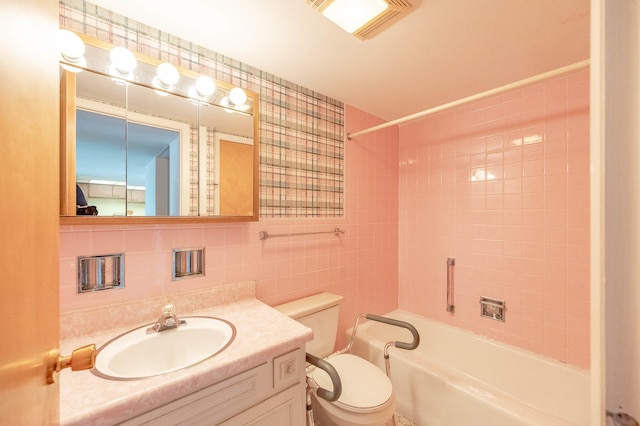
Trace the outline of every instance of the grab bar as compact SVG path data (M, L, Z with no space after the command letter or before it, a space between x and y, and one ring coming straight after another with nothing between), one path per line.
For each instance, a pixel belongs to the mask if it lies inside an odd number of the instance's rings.
M413 350L419 345L420 339L417 329L411 324L406 322L385 317L372 314L361 314L356 317L354 326L348 343L346 347L337 351L331 355L336 355L345 353L349 351L355 341L356 333L361 319L364 318L408 329L411 333L413 337L413 341L411 343L407 343L394 341L388 343L385 347L385 357L388 358L388 346L393 345L401 349Z
M328 362L311 354L306 353L306 361L311 364L327 372L332 382L333 388L333 392L320 387L317 390L317 395L322 398L330 402L335 401L340 397L342 390L341 380L335 368Z
M411 343L400 342L398 341L389 342L398 348L408 350L412 350L418 347L420 341L420 337L418 332L416 328L411 324L407 322L389 318L372 314L365 314L367 319L376 321L399 327L405 328L411 332L413 340Z
M407 322L371 314L366 314L367 319L376 321L394 326L405 328L411 332L413 340L411 343L400 342L396 341L390 341L385 344L383 353L386 375L390 378L390 364L389 347L394 346L401 349L412 350L418 347L420 340L419 334L417 330L414 326ZM397 424L394 415L394 425Z
M390 378L390 366L389 347L394 346L401 349L412 350L418 347L420 342L420 337L416 328L411 324L407 322L372 314L361 314L357 316L349 342L345 348L334 353L333 355L343 354L349 351L355 340L356 333L359 323L362 318L379 322L398 327L405 328L411 332L413 341L408 343L397 341L390 341L385 344L383 353L384 357L385 371L388 378ZM394 426L398 424L397 414L394 411L393 420L393 424Z
M454 273L455 259L453 258L447 258L447 292L446 311L453 313L455 312L455 308L453 300Z

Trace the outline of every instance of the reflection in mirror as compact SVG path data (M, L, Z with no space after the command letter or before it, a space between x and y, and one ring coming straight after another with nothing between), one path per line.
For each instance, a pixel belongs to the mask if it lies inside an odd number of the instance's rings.
M88 204L96 206L100 216L168 216L189 215L191 211L189 197L191 184L195 185L197 194L197 180L191 182L189 164L191 150L190 127L197 127L197 107L183 98L173 96L161 97L152 90L143 86L118 84L110 78L86 71L77 76L76 119L76 181L85 194ZM97 98L94 88L112 86L114 92L109 97ZM121 106L126 103L118 99L121 92L126 94L127 109ZM198 214L194 206L193 214Z
M175 96L160 96L153 90L144 86L128 85L128 108L127 112L128 138L127 184L145 190L145 216L162 216L197 215L197 196L198 180L197 161L191 166L191 158L197 158L197 136L191 141L191 128L196 129L198 124L198 107L186 98ZM192 204L191 199L192 192L195 197Z
M201 160L201 169L206 171L206 176L201 177L201 181L207 184L201 186L201 201L200 210L210 216L244 216L251 215L254 208L253 192L254 188L254 177L253 173L254 161L253 117L243 114L218 108L200 107L200 139L206 141L206 155ZM219 125L225 123L224 127Z
M109 47L93 40L96 45L86 46L87 66L74 75L64 70L61 81L62 119L61 172L61 215L73 216L72 188L77 184L84 193L87 204L98 207L99 219L137 216L156 217L192 217L223 218L227 220L258 220L257 148L257 94L249 92L247 101L231 101L231 86L217 82L215 92L207 92L206 84L196 91L194 72L181 70L178 74L159 82L155 60L139 60L134 71L114 77L114 66L109 63ZM202 79L198 82L212 83L209 78ZM67 223L88 223L84 219ZM63 68L69 69L68 65L61 61Z

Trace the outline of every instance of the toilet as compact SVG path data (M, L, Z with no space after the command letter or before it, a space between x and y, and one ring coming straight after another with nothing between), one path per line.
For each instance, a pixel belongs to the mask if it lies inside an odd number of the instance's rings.
M382 370L364 359L348 353L332 355L335 343L338 326L339 306L343 299L341 296L325 292L286 303L273 308L314 330L314 339L306 344L306 352L324 359L336 369L342 383L342 393L337 401L329 402L313 394L312 401L313 412L316 423L322 426L381 426L391 419L395 410L395 400L393 395L391 382ZM322 388L332 390L332 384L328 374L319 368L309 367L306 376Z

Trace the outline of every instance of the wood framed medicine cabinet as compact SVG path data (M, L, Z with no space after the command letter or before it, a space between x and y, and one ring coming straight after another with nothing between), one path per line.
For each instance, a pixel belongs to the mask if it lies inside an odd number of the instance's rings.
M244 89L247 101L235 104L228 99L233 86L215 80L215 93L205 97L195 90L198 73L177 67L180 81L169 87L157 83L156 70L161 61L135 53L137 64L135 71L124 76L115 74L109 58L113 45L79 34L86 46L86 67L61 61L60 101L60 224L129 224L257 221L259 216L259 102L257 93ZM97 205L97 216L76 214L76 184L82 189L89 205Z

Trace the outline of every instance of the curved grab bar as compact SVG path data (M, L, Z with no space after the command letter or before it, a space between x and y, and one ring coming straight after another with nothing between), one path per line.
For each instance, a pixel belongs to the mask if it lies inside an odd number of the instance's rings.
M333 388L333 392L320 387L317 390L317 395L322 398L330 402L338 400L342 391L342 387L340 378L336 370L329 362L308 353L306 353L306 361L311 364L327 372L332 382Z
M411 324L407 322L389 318L372 314L366 314L365 316L367 319L376 321L399 327L405 328L411 332L413 339L412 343L407 343L395 341L393 342L394 346L401 349L412 350L418 347L420 341L420 337L418 332L416 328Z

